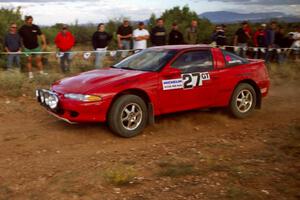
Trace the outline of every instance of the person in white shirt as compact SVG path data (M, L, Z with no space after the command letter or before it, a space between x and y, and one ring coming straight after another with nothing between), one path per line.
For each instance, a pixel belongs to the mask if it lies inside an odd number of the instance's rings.
M138 29L136 29L133 31L134 47L135 50L140 49L146 49L147 47L147 40L149 39L149 35L150 35L148 31L144 28L144 24L143 22L139 22L138 27Z

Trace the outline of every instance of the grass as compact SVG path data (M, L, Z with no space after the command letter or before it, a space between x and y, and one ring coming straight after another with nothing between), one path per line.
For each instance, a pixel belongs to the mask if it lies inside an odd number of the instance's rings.
M118 186L122 186L127 185L131 183L133 183L134 179L137 175L137 173L133 167L131 166L120 165L113 167L104 171L103 176L106 182L113 185Z
M25 79L24 75L21 73L17 71L5 71L7 72L0 73L0 90L3 95L7 96L11 96L16 97L22 95L22 89Z
M261 197L254 192L249 191L249 188L244 188L240 186L234 185L230 185L227 190L227 195L226 195L228 199L232 199L237 200L235 199L242 200L246 200L255 199L257 200L262 199Z
M158 176L177 177L191 175L197 175L198 173L198 171L196 170L194 165L188 162L177 161L167 160L163 160L158 163L159 168L160 167L158 172L157 173Z
M14 192L6 185L0 185L0 200L2 200L11 199L13 195Z
M0 71L0 92L1 96L16 97L22 96L24 94L33 95L35 89L44 87L48 88L54 82L66 76L70 76L85 71L94 69L94 61L92 55L89 60L85 60L82 58L82 54L78 54L73 57L71 68L72 73L68 75L65 75L60 72L59 63L58 59L53 55L49 55L45 56L47 61L44 66L46 72L50 74L47 76L42 76L36 75L33 80L29 80L26 72L22 73L18 70L6 71ZM280 84L288 80L288 81L299 80L300 68L300 63L288 61L284 65L270 64L268 67L270 76L274 84ZM117 60L109 56L108 55L104 61L104 66L110 66Z

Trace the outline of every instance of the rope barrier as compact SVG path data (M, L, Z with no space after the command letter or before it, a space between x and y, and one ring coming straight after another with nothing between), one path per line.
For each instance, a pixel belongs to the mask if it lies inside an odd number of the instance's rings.
M52 51L31 52L0 52L0 55L23 55L28 56L34 54L39 54L37 55L46 54L56 54L56 57L61 57L65 54L63 53L76 54L81 53L85 56L83 57L88 57L93 53L108 53L112 56L114 56L119 52L131 52L138 51L133 49L125 50L109 50L103 49L105 50L97 50L89 51L91 50L83 51L70 51L66 52ZM222 49L230 48L234 49L235 52L241 49L245 51L249 50L253 50L255 52L262 51L260 52L273 51L277 51L277 53L286 52L290 50L299 51L300 47L286 48L279 48L281 47L276 48L258 47L245 47L235 46L225 45L223 46L211 45L209 46L216 47Z

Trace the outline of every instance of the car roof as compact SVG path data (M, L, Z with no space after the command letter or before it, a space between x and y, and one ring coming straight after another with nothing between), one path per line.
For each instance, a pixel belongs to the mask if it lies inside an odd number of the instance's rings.
M180 50L191 49L195 48L208 49L213 48L209 45L203 44L199 44L195 45L173 45L157 46L149 48L151 49L156 49L171 50Z

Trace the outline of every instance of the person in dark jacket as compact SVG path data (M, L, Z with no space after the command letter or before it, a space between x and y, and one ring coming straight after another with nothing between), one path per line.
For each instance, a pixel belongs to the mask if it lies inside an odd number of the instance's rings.
M107 47L112 38L112 35L108 34L105 30L105 25L102 23L101 22L98 26L98 30L93 34L92 41L93 47L97 52L96 51L95 67L97 68L101 68L103 67L103 63L102 63L104 56L105 56Z
M133 30L132 26L130 26L130 24L129 20L125 18L122 25L118 27L117 34L118 48L121 50L130 50L131 48L131 46ZM127 57L128 53L128 51L124 51L121 53L121 57L123 58Z
M60 53L59 55L61 55L60 58L60 66L63 73L69 72L70 70L71 59L71 55L69 51L71 50L75 43L75 39L71 32L69 31L67 25L63 25L62 28L62 30L57 34L54 42L55 42L57 48L59 49Z
M234 38L234 46L237 46L238 48L238 52L237 52L240 56L245 58L246 57L246 53L248 45L248 42L250 38L251 40L250 30L248 22L244 21L241 25L242 25L236 32Z
M172 30L169 34L169 45L177 45L184 44L183 34L178 30L178 25L175 23L173 23L172 26Z
M277 23L274 21L272 21L269 28L266 31L266 45L268 49L267 49L265 57L265 62L268 63L269 63L271 59L275 56L275 51L273 49L275 46L275 35L277 28Z
M10 25L8 34L5 36L4 41L4 46L7 53L11 53L13 54L8 54L8 58L7 56L8 61L7 65L7 69L11 69L14 63L15 63L17 67L20 67L20 55L16 53L21 52L21 39L18 33L17 32L17 24L15 23L11 23Z
M216 28L215 32L213 33L212 40L217 43L215 44L218 46L225 46L226 44L225 26L226 25L217 25Z
M156 25L151 31L151 41L153 46L161 46L166 45L167 38L165 37L167 36L166 29L164 27L164 22L162 18L160 18L156 20Z
M285 36L284 30L283 28L279 26L276 32L275 31L274 46L276 49L275 56L276 54L276 62L277 60L278 64L282 64L283 63L285 59L285 55L283 51L282 53L282 48L285 48L286 46L286 40L287 38Z

